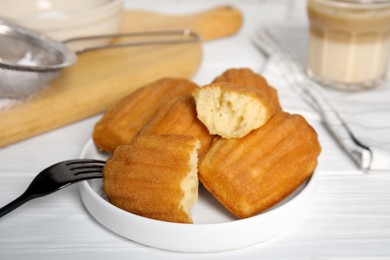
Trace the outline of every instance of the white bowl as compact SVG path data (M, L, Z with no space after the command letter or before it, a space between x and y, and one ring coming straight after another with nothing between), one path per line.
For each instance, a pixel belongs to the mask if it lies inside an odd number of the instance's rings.
M61 41L76 37L117 33L120 29L122 14L124 9L123 0L42 0L38 1L26 0L1 0L0 15L20 25L38 31Z
M134 241L149 246L172 251L191 252L210 252L230 250L245 247L271 238L285 231L300 222L308 211L313 203L315 195L317 179L317 173L314 173L311 178L304 183L290 196L270 209L253 217L237 220L214 199L212 195L202 188L200 189L199 198L192 210L194 224L183 224L160 221L139 216L120 209L108 202L102 190L102 179L97 179L80 183L80 192L83 203L94 218L103 225L117 234ZM107 155L99 152L91 140L83 148L81 158L99 159L103 160L107 159Z

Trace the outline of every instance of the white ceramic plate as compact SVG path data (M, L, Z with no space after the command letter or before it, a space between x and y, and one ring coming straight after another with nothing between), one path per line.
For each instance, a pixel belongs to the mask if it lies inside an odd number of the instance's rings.
M98 222L119 235L139 243L153 247L172 251L191 252L210 252L230 250L245 247L271 238L283 232L301 220L307 212L313 202L316 188L317 175L316 173L303 184L290 196L267 211L246 219L238 220L222 207L217 200L201 186L199 193L199 198L192 210L194 224L183 224L160 221L146 218L124 211L108 202L102 190L102 180L98 179L81 182L80 191L82 200L89 212ZM85 145L80 158L100 159L104 160L108 158L107 154L100 153L91 140Z

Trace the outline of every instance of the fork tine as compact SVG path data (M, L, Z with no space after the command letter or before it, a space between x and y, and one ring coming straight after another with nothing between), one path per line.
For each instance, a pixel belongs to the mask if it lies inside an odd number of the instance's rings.
M101 178L102 177L102 173L104 172L101 171L88 171L84 172L79 172L75 173L75 176L82 177L80 178L84 179Z
M74 165L79 164L84 165L88 163L94 163L102 165L106 164L105 163L105 161L90 159L75 159L73 160L65 161L66 165Z
M102 170L105 164L105 162L104 161L94 160L70 160L72 161L67 161L65 162L66 166L68 166L70 171L85 169L94 169Z
M76 170L89 169L98 169L102 170L104 167L104 165L95 164L91 164L85 165L81 164L81 165L70 166L69 169L72 171Z
M73 174L75 176L81 177L82 174L82 178L86 177L91 178L101 177L105 163L104 161L94 160L93 159L89 160L82 159L78 160L77 159L75 160L67 161L66 164L69 168L69 169Z
M78 175L82 175L96 173L101 175L103 171L103 167L92 167L94 168L90 167L92 168L85 168L81 170L77 171L76 170L73 174L76 176Z

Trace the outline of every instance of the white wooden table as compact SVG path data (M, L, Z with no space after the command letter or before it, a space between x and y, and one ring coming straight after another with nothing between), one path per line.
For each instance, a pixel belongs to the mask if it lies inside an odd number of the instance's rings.
M0 220L0 259L188 259L267 259L278 258L299 259L342 258L347 257L354 259L360 257L370 259L378 257L390 259L390 173L379 175L364 175L340 149L320 123L317 116L309 113L308 118L318 132L323 149L318 170L320 176L317 195L314 206L308 215L298 224L277 237L250 247L234 251L205 254L188 254L165 251L146 247L118 236L97 223L88 213L81 203L77 186L72 186L49 196L32 201ZM204 60L200 69L193 81L204 85L228 67L248 67L260 72L264 59L251 42L250 38L258 27L265 22L305 19L304 1L280 0L239 0L235 1L207 0L132 0L127 2L127 8L139 8L178 14L206 9L216 5L230 3L241 9L245 18L244 27L236 36L204 43ZM42 169L56 162L79 157L80 151L91 135L93 126L100 116L99 115L4 148L0 149L0 207L23 192L33 177ZM288 96L281 93L282 104L289 103ZM296 110L295 106L286 109Z

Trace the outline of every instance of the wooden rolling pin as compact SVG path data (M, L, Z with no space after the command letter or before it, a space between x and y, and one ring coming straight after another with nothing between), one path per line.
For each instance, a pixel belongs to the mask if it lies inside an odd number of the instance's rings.
M133 47L101 50L88 52L78 55L77 63L63 70L58 78L51 82L49 87L19 102L14 106L0 110L0 148L56 128L97 114L102 112L126 95L146 84L162 77L182 77L191 78L201 64L202 54L201 41L183 44ZM124 15L122 32L177 29L187 28L199 33L204 40L214 39L234 34L239 30L242 24L242 17L240 12L232 7L220 7L195 14L175 16L135 10L128 10Z
M162 14L158 14L146 11L128 11L124 16L125 21L123 24L122 31L152 31L162 29L160 23L163 22L163 28L168 30L181 29L190 29L200 34L203 40L210 40L228 36L236 33L241 28L243 20L241 12L237 9L228 5L226 6L222 6L206 11L188 15L182 15L174 16Z

